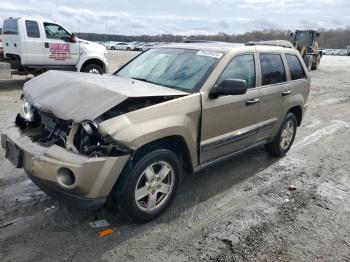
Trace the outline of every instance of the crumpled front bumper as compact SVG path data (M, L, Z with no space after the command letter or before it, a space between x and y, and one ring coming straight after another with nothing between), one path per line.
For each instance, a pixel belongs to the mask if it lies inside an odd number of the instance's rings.
M23 135L20 129L16 126L14 122L10 122L1 135L1 146L6 149L6 141L12 142L23 151L23 168L27 174L38 187L48 194L60 200L72 205L83 208L97 208L102 206L112 189L128 160L130 156L128 155L113 157L89 157L74 153L55 145L46 147L34 142L27 136ZM58 171L63 168L68 169L72 171L75 177L75 183L67 187L58 181Z

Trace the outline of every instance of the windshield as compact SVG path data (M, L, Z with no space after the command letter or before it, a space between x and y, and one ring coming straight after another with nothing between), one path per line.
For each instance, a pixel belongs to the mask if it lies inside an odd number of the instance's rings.
M160 48L158 49L151 49L137 57L123 68L116 72L116 75L128 78L135 79L160 85L189 92L195 91L205 78L211 71L222 56L222 53L183 49L176 49Z
M312 45L313 43L313 33L311 32L297 32L296 37L296 42L298 46L303 46L308 47Z

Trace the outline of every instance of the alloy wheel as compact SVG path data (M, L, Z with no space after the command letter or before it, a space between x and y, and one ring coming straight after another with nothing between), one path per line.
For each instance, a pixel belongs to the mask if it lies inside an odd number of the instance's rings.
M295 131L295 124L292 120L288 120L285 124L282 130L281 134L281 138L280 145L283 150L286 150L290 145L293 139Z
M148 166L143 172L137 182L135 190L135 200L138 207L142 210L146 212L154 212L159 209L165 204L172 192L174 187L175 177L174 170L170 164L164 161L157 161Z

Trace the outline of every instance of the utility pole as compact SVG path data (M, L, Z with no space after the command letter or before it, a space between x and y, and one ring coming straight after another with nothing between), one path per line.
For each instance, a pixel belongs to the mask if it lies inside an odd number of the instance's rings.
M105 24L105 43L107 40L107 33L108 25L109 13L107 13Z

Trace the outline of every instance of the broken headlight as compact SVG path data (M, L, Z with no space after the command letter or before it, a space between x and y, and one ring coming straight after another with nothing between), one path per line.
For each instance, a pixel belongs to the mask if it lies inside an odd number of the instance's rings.
M80 123L79 127L74 140L74 144L80 153L90 156L115 156L124 155L130 152L130 150L124 146L118 143L108 135L103 137L99 132L97 124L95 122L87 120Z
M22 119L23 117L26 121L31 122L34 120L34 112L33 107L29 102L25 101L24 101L21 113Z

